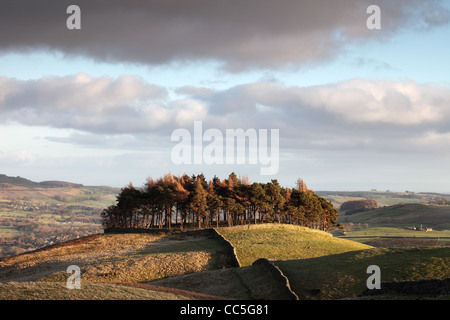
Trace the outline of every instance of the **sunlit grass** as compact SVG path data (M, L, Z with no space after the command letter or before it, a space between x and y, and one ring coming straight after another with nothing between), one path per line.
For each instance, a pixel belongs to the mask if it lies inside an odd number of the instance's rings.
M372 247L363 244L347 240L332 237L331 234L321 231L293 225L275 224L263 224L261 225L255 225L227 228L220 228L219 231L236 249L238 258L242 266L249 266L255 261L260 258L266 258L270 260L281 260L304 259L357 250L367 249Z

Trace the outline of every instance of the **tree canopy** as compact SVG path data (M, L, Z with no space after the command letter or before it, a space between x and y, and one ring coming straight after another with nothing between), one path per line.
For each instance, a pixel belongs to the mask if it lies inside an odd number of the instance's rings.
M267 183L250 182L247 177L239 178L233 172L227 179L221 180L217 177L207 181L203 174L190 176L186 175L176 176L169 174L155 180L149 177L143 187L135 188L132 183L122 189L117 198L117 203L103 210L101 215L103 228L170 228L175 227L183 229L187 227L194 228L205 228L226 225L230 226L240 224L273 222L294 224L323 230L327 230L331 227L340 226L337 222L338 212L329 201L317 195L311 190L307 189L305 183L298 183L295 188L282 187L275 179Z

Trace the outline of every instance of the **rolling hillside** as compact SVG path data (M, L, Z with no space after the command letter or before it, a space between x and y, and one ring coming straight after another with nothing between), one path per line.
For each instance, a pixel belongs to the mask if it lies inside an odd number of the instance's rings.
M234 246L242 267L237 269L216 270L152 281L155 285L194 291L206 294L216 294L221 293L228 298L241 299L283 299L282 291L272 282L264 282L261 278L264 273L259 265L252 265L253 259L264 257L273 260L289 280L291 287L300 299L313 300L355 298L366 288L367 275L366 270L369 265L379 265L382 271L382 281L430 279L441 279L450 277L450 247L404 248L375 248L348 240L334 238L323 232L287 225L274 225L254 226L247 231L247 225L221 229L220 231ZM403 296L404 300L409 296ZM419 298L415 296L410 299Z
M121 189L101 186L85 186L75 183L60 181L50 181L36 182L20 177L10 177L0 173L0 258L40 248L45 246L96 233L102 232L100 217L100 212L105 208L116 203L116 197ZM426 206L428 202L440 199L450 199L450 196L430 193L392 192L372 192L356 191L352 192L318 191L317 194L326 198L332 202L337 209L345 201L357 199L375 199L380 207L374 211L369 211L351 215L341 212L338 222L346 224L367 224L371 227L402 227L410 224L431 226L435 230L443 230L450 229L449 206Z
M446 194L442 194L422 192L419 193L409 192L374 191L316 191L315 193L322 197L323 197L332 202L335 207L339 209L341 204L347 201L365 199L377 201L379 207L401 204L420 203L424 204L441 199L450 200L450 195Z
M231 267L229 252L224 244L205 230L198 232L168 232L128 234L99 234L47 247L36 251L2 259L0 263L0 299L113 299L216 299L221 298L251 300L286 299L285 290L278 280L260 265L252 264L253 259L262 257L271 259L287 278L292 289L299 298L310 300L356 298L365 288L367 278L366 267L373 264L381 266L383 281L429 279L441 279L450 277L450 248L445 247L388 249L372 247L347 240L335 238L326 233L290 225L269 224L254 226L238 226L219 229L222 236L232 244L240 262L241 267ZM81 290L69 290L65 286L68 276L66 268L74 264L81 268Z
M129 297L151 299L206 298L201 295L149 286L139 285L139 283L161 278L220 268L227 265L228 256L223 254L224 246L219 242L201 233L157 233L153 234L98 234L58 244L20 255L0 259L0 299L18 298L25 299L128 299ZM78 265L81 271L83 290L68 290L65 286L68 276L66 270L69 265ZM9 294L13 288L14 294Z
M450 278L450 247L423 247L421 248L376 248L360 251L351 251L341 254L324 256L311 259L301 259L275 262L290 280L291 286L298 296L304 299L312 300L356 298L367 288L366 283L368 277L367 268L372 265L380 266L382 282L422 280L427 279L443 279ZM392 297L379 297L379 299L417 299L426 297L401 295ZM441 295L436 294L426 298L439 299L450 299L450 294Z
M416 226L431 227L435 230L446 230L450 229L450 206L446 205L432 205L416 203L409 204L400 204L373 209L349 215L345 214L338 220L342 223L356 223L367 224L371 227L395 227Z
M61 295L53 294L57 299L86 299L100 297L120 298L122 290L118 285L132 283L149 284L166 290L181 290L195 293L190 297L201 294L209 296L239 299L281 299L285 297L282 288L261 266L251 266L252 262L259 257L267 257L274 259L308 258L337 253L371 248L365 245L346 240L336 239L326 233L289 225L270 224L247 227L237 227L220 228L221 234L235 246L242 267L230 267L230 255L222 243L211 237L207 230L192 232L178 232L147 234L98 234L47 247L36 251L6 258L0 261L0 299L8 298L8 290L14 288L14 297L23 297L24 292L33 293L30 298L48 297L47 291L54 292L56 287L61 288ZM82 284L87 286L89 294L69 295L63 287L68 276L65 268L74 264L81 268ZM259 250L246 250L255 239L259 239L256 245ZM107 284L114 287L115 295L107 296ZM137 296L144 297L141 291ZM287 242L292 244L286 249ZM103 285L105 292L100 292Z

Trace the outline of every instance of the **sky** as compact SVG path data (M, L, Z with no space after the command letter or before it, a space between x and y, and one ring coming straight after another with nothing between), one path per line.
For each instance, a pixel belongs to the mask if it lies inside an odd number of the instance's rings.
M179 175L204 173L207 178L225 178L232 172L256 182L266 182L276 178L282 185L292 187L300 176L312 190L381 190L450 193L450 90L449 67L450 45L450 5L449 1L389 0L333 0L303 1L229 0L72 1L58 0L38 1L26 0L20 1L1 0L0 9L0 173L12 176L21 176L35 181L60 180L91 185L126 186L130 181L136 186L143 185L148 176L156 178L168 173ZM261 174L262 163L238 162L226 164L177 164L172 153L177 143L170 138L178 128L194 134L194 121L201 121L204 131L212 129L224 136L227 130L256 130L260 142L262 130L279 131L279 163L277 172L267 175ZM367 28L374 14L366 10L371 4L380 7L380 29ZM80 29L69 29L67 23L79 18ZM81 9L79 17L67 9L73 3ZM204 150L209 141L200 141ZM276 147L269 138L268 146Z

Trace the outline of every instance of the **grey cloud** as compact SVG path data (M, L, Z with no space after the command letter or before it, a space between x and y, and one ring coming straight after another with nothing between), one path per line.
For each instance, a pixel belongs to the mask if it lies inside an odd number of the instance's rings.
M225 0L193 0L177 1L173 0L129 1L125 2L117 0L104 1L82 0L76 1L81 9L81 30L67 30L66 25L66 8L73 3L66 0L28 1L11 1L3 1L0 13L0 50L4 52L11 51L29 51L39 49L60 51L67 55L81 55L103 61L136 63L150 65L168 64L173 62L206 60L221 62L227 70L236 72L252 68L277 68L319 63L331 59L344 50L347 44L388 38L404 29L428 29L448 23L450 15L439 0L422 1L418 0L333 0L302 1L296 0L264 1L258 0L231 1ZM378 4L382 10L382 29L375 32L366 28L367 6Z

